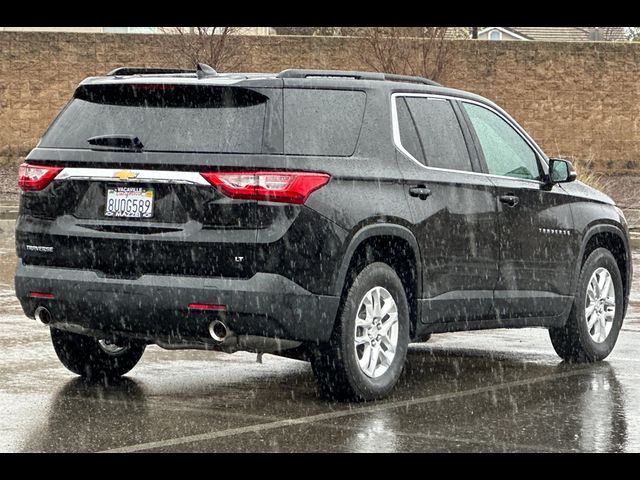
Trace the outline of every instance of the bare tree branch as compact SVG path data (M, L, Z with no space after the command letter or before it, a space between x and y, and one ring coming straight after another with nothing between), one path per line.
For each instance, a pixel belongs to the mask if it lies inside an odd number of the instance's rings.
M360 27L352 29L348 33L352 35L363 37L365 46L357 54L359 60L368 67L377 71L426 77L437 81L443 75L450 60L450 52L449 43L446 39L448 27Z
M160 31L166 34L172 49L171 54L177 66L189 68L194 67L196 63L206 63L215 69L231 71L236 69L241 61L239 48L235 42L229 42L229 36L238 34L242 32L243 27L160 27Z

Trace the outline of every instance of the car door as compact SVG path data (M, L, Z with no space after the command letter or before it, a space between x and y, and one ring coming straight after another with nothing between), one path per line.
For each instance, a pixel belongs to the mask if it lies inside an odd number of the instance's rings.
M499 277L494 295L497 318L530 317L545 317L563 314L570 308L572 297L570 290L574 259L578 248L578 238L573 229L573 222L569 204L571 198L558 184L552 187L544 181L546 166L541 159L541 154L515 123L496 110L483 104L464 101L460 105L470 124L486 172L495 186L495 199L497 211L500 250Z
M455 321L472 321L486 318L491 311L494 287L498 276L498 250L496 212L493 185L487 177L474 172L479 166L469 133L458 117L457 106L447 98L420 94L393 94L394 132L398 161L403 177L404 188L413 218L412 230L419 243L423 268L422 319L424 323Z

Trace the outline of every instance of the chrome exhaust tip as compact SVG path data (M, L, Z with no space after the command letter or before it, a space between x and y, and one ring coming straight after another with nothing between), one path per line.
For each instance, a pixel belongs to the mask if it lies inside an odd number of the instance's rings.
M209 331L211 338L217 342L222 343L228 335L229 331L227 327L224 323L219 320L214 320L209 325Z
M47 308L40 306L38 307L37 307L34 314L35 318L45 325L46 325L50 324L52 319L51 314Z

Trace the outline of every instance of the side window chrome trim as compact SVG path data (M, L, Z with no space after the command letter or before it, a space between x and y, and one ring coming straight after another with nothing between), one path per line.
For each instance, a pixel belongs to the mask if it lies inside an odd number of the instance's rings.
M407 157L421 167L430 170L452 172L461 174L478 175L506 179L512 178L513 180L537 184L545 183L539 180L521 179L479 172L475 172L426 166L412 156L401 144L396 99L399 97L413 97L432 98L440 100L449 100L473 104L477 105L491 111L497 115L516 131L534 151L539 159L548 167L544 153L518 124L506 117L498 111L491 107L480 102L459 97L436 94L406 93L401 92L395 92L391 96L392 130L394 146Z

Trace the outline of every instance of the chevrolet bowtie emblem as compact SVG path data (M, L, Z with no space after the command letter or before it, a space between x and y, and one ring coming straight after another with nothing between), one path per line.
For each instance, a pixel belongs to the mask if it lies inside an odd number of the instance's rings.
M127 170L120 170L122 171L118 171L114 172L112 176L121 180L129 180L137 178L139 175L139 173Z

